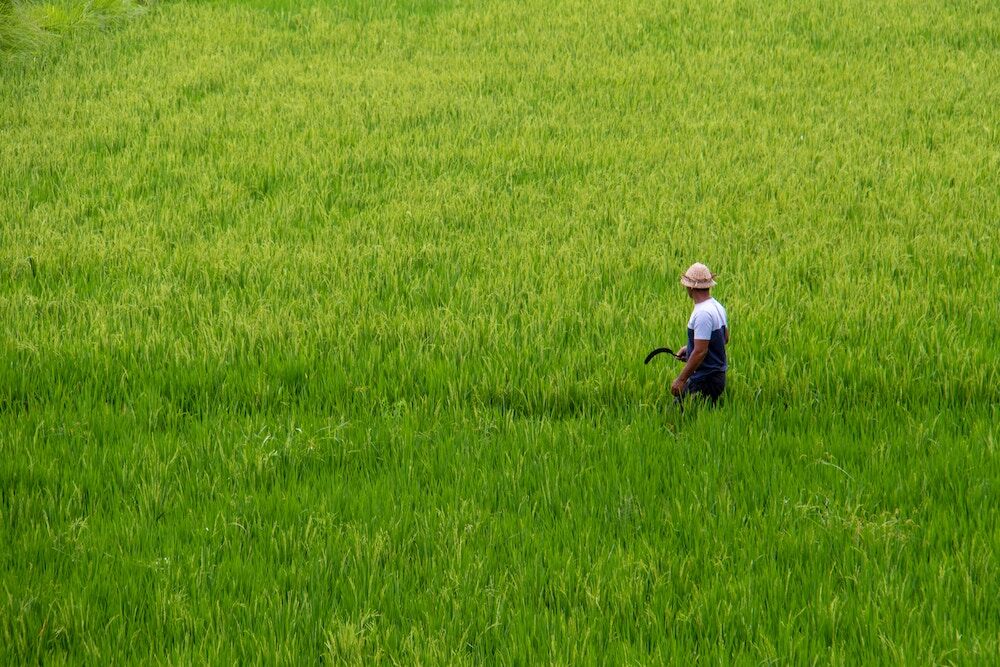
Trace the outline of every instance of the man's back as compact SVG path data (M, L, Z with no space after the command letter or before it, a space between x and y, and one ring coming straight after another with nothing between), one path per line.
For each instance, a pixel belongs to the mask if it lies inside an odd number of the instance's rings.
M709 340L707 355L691 377L695 380L717 373L723 373L728 369L726 353L726 331L728 324L725 308L714 298L710 298L695 305L688 323L688 351L693 350L695 346L694 340Z

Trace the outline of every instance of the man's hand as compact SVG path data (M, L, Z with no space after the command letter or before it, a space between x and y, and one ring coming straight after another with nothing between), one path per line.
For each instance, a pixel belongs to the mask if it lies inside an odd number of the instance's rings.
M683 361L686 361L688 357L688 353L687 346L684 346L679 349L676 354L677 358Z
M701 364L708 352L709 340L703 340L695 339L693 350L688 350L686 346L677 355L683 354L687 358L686 363L684 368L671 385L671 393L676 396L680 396L683 391L686 382Z

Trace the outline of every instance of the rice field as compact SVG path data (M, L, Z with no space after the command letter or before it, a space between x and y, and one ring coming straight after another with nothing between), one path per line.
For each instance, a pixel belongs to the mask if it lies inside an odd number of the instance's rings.
M1000 338L1000 196L1000 4L985 2L737 0L498 2L225 0L157 3L109 30L66 30L64 38L0 54L0 663L677 664L991 664L1000 652ZM641 362L649 348L682 345L691 305L677 278L695 260L712 267L733 329L727 399L718 409L677 408L667 390L679 365Z

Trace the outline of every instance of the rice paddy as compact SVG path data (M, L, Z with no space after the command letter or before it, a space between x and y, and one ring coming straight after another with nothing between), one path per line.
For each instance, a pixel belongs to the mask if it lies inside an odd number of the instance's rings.
M66 38L0 53L0 74L0 663L662 663L985 664L1000 653L999 297L1000 6L983 2L637 2L257 2L162 2L108 30L66 30ZM719 273L715 295L728 309L732 331L727 399L718 409L676 408L667 389L679 365L641 360L653 346L682 346L691 305L677 278L695 260Z

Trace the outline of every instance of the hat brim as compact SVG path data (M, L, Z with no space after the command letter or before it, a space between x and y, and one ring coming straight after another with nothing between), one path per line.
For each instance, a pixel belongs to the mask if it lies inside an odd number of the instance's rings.
M690 279L686 275L682 275L680 281L683 286L695 289L707 289L716 286L717 282L713 279L707 281L698 281Z

